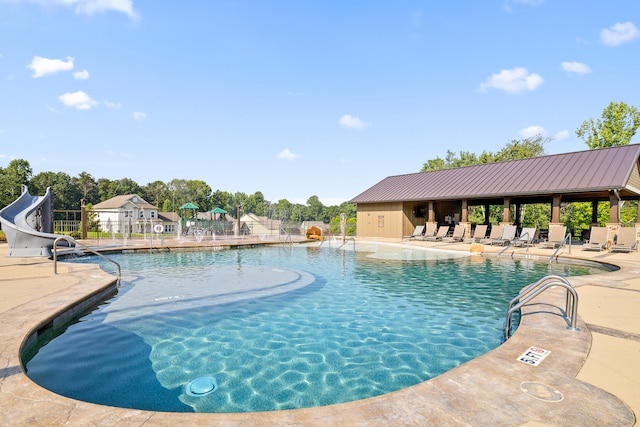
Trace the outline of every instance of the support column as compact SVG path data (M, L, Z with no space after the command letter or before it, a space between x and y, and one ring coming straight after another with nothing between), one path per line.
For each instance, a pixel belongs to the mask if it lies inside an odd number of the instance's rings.
M435 216L434 203L433 201L429 201L428 204L428 221L426 222L435 222Z
M620 201L618 193L614 190L610 192L609 196L610 206L609 223L613 223L617 224L620 222L619 217L619 211Z
M490 225L490 204L486 203L485 203L484 207L485 209L485 213L484 224L488 225L489 223ZM640 210L640 207L639 208ZM640 220L639 221L640 223Z
M464 199L463 198L461 205L461 219L459 224L463 226L464 226L465 229L464 236L470 236L471 232L471 225L468 221L468 200Z
M598 223L598 201L593 201L592 204L592 215L591 224L593 225L597 225Z
M561 204L561 195L554 195L552 200L551 217L550 225L553 224L560 224L561 222L560 218Z
M511 199L509 198L504 198L503 207L503 215L501 224L504 225L511 225L511 214L510 216Z
M87 239L87 218L85 200L81 198L81 239Z
M521 225L521 205L520 203L516 203L515 206L515 221L514 223L519 226Z

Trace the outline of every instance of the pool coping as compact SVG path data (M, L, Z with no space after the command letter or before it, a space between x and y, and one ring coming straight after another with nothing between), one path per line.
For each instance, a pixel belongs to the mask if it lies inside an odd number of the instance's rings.
M569 331L560 309L564 304L564 292L558 288L545 292L524 308L520 327L506 343L488 353L428 381L388 394L358 401L315 408L253 413L207 414L158 412L109 407L69 399L50 392L34 383L23 373L19 358L21 349L27 337L76 305L79 300L90 298L94 301L115 290L114 278L92 264L66 264L55 276L49 259L5 258L0 261L3 271L31 271L36 276L61 283L61 290L33 300L0 313L0 361L0 399L4 420L13 425L41 424L56 425L172 425L185 421L192 425L240 425L249 424L272 425L478 425L513 426L531 423L538 425L635 425L634 412L617 397L591 384L575 379L590 353L591 333L585 323L579 318L579 332ZM631 271L639 266L634 257L630 263L622 258L613 263L621 267L617 271L571 279L576 286L605 282L610 285L637 277ZM516 359L531 346L551 350L550 355L537 366L530 366ZM556 389L563 398L559 401L548 401L546 393ZM446 245L447 249L468 250L468 245ZM0 258L6 255L6 245L0 245ZM567 258L586 259L575 255L569 256L565 254ZM517 256L537 256L527 252Z

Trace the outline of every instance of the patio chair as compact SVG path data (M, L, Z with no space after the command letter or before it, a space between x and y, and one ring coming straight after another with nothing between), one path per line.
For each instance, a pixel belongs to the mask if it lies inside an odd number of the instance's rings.
M428 236L429 237L435 236L438 228L437 223L431 222L430 222L426 224L424 235L421 240L425 240Z
M518 239L514 241L514 246L530 246L537 237L538 232L536 227L524 227L521 231Z
M414 238L421 238L425 230L425 226L424 225L420 225L415 227L413 234L406 236L402 236L402 239L409 238L409 240L413 239Z
M424 238L425 241L439 241L443 239L447 234L449 230L449 226L447 225L443 225L438 228L438 233L434 236L429 236Z
M502 235L503 226L497 225L496 226L492 226L489 237L484 238L480 240L480 243L485 244L490 244L494 240L500 239Z
M513 225L509 225L507 226L503 226L502 231L501 237L498 239L492 239L490 243L491 245L495 245L494 244L503 246L508 244L515 239L515 235L517 231L517 226Z
M609 238L609 227L595 227L594 225L591 229L589 242L585 243L583 246L583 250L600 251L606 249L608 244Z
M464 240L464 235L466 230L466 226L461 224L457 224L454 229L453 234L451 237L445 237L441 240L444 242L450 243L461 242Z
M621 227L618 231L616 243L611 246L610 251L613 252L629 252L638 250L638 241L637 234L638 232L637 227Z
M539 247L542 248L549 248L553 249L557 247L561 244L564 239L566 235L566 231L567 227L558 225L550 225L549 229L548 238L547 242L542 242Z
M485 224L481 224L476 226L473 234L471 237L464 239L465 244L466 243L471 243L478 242L485 238L486 232L488 227L489 226Z

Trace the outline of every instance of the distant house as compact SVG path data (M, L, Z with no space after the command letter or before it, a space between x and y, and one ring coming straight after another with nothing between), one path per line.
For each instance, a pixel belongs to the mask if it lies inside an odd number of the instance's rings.
M120 195L99 203L93 206L92 210L95 214L101 231L120 233L137 233L150 232L154 230L153 226L164 222L159 216L157 207L149 203L139 196L135 194L128 195Z
M265 236L277 236L281 234L281 228L282 222L279 220L270 219L263 216L258 216L252 213L248 213L243 215L240 219L241 222L246 224L252 235Z
M158 212L158 218L163 226L164 232L166 234L173 234L177 233L178 225L180 222L180 218L178 214L174 212Z

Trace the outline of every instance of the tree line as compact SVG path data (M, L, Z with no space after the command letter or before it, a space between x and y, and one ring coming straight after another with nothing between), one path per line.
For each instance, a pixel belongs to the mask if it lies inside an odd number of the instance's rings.
M43 172L33 175L29 162L23 159L14 159L4 168L0 168L0 208L10 204L20 195L23 183L33 195L43 195L50 186L54 196L54 210L79 210L82 199L88 207L119 195L136 194L157 207L162 212L179 212L179 207L189 202L198 206L200 212L206 212L217 207L224 209L233 217L237 217L238 206L242 206L242 213L253 213L257 215L292 222L313 221L334 222L338 220L341 213L347 214L347 218L356 218L356 206L345 202L337 206L325 206L315 195L308 198L306 204L293 203L283 199L273 202L265 199L260 190L251 195L240 192L232 193L220 190L213 191L207 183L201 180L173 179L167 183L157 180L142 186L130 178L111 180L104 178L95 179L88 171L73 177L64 172Z

